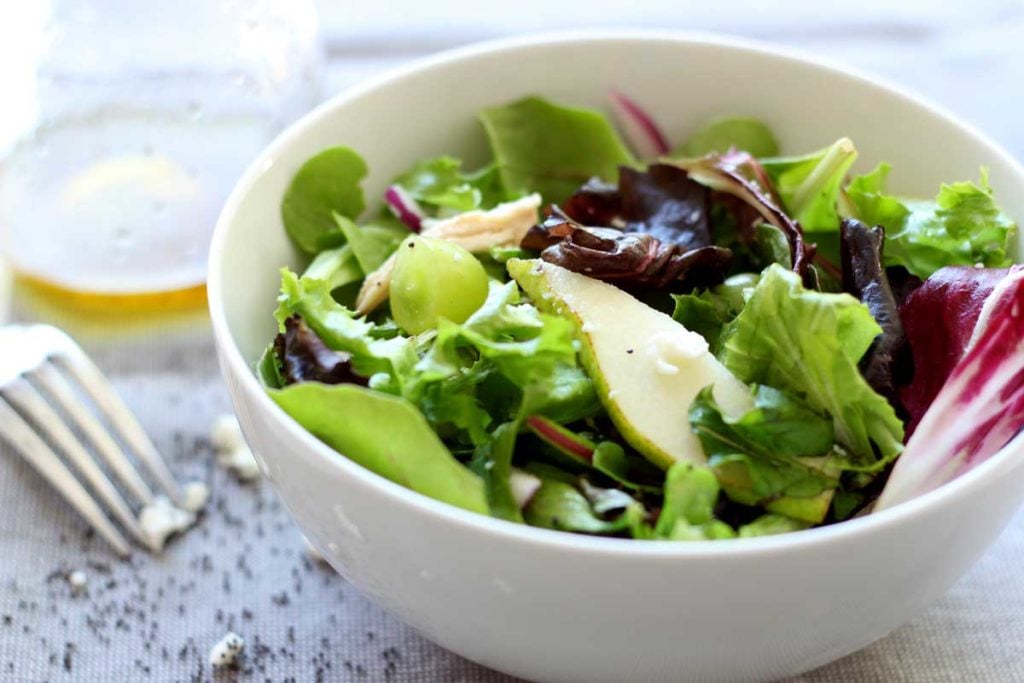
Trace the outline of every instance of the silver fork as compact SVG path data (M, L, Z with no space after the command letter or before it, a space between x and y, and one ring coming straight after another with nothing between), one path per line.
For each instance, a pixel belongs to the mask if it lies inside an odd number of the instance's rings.
M104 511L103 505L138 544L153 552L161 549L167 532L142 521L162 517L158 510L177 509L179 522L198 511L206 502L206 488L197 482L180 487L150 439L94 363L66 333L49 325L0 325L0 439L5 440L51 484L121 556L130 553L130 544ZM114 434L138 459L169 500L156 496L116 440ZM121 485L139 502L142 511L138 516L92 454L98 454ZM95 499L56 453L61 452L96 495ZM80 396L90 399L114 432L113 436ZM80 441L72 426L84 437ZM68 416L66 421L55 407Z

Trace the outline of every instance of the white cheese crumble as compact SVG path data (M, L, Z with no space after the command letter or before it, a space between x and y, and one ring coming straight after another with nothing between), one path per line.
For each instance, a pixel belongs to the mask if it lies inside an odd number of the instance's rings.
M88 576L84 571L78 570L73 570L67 576L67 581L71 589L73 594L81 594L85 589L88 582Z
M195 481L187 483L182 489L183 505L185 510L195 513L202 509L209 500L210 492L208 487L202 482Z
M139 524L152 549L156 551L162 550L168 538L173 534L184 531L194 523L196 517L193 513L177 507L166 496L156 496L152 503L143 507L139 516Z
M244 482L256 479L260 473L256 460L246 443L236 417L230 414L224 414L216 418L211 429L210 439L216 451L219 464L229 470L240 480Z
M236 664L244 650L245 646L245 642L243 638L234 632L228 632L224 637L211 648L209 655L209 663L213 668L230 667Z
M259 467L252 452L248 447L244 445L232 451L218 455L219 463L228 469L240 480L244 482L251 481L259 477L260 473Z
M215 419L211 428L210 439L214 447L219 452L230 451L246 444L240 427L236 417L232 414L221 414Z
M708 351L707 342L697 334L688 332L659 333L650 339L650 351L654 358L656 374L671 376L679 374L681 368L699 357Z
M655 353L667 362L677 364L681 361L689 361L700 357L708 351L708 345L705 339L696 333L687 331L683 333L677 332L655 334L651 340Z
M669 376L679 374L679 367L667 362L660 357L657 357L655 363L655 369L658 374Z

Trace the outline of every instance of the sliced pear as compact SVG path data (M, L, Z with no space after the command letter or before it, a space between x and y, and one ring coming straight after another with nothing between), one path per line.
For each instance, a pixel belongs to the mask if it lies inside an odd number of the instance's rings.
M697 437L692 433L687 416L690 405L700 390L711 384L715 401L728 416L740 416L754 407L749 389L716 360L703 337L616 287L540 260L509 260L508 271L541 310L561 315L577 323L581 343L581 360L596 387L601 402L625 440L653 463L665 469L680 460L702 465L707 461Z

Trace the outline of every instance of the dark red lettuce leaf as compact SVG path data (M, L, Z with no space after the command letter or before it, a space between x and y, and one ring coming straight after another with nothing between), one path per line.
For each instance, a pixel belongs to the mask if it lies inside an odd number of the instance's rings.
M770 178L758 160L748 152L733 148L719 156L720 163L729 165L758 189L760 193L766 197L776 206L781 207L783 204Z
M617 185L593 178L576 191L563 205L562 209L567 216L583 225L612 227L623 229L626 223L622 215L622 196Z
M663 243L678 245L686 249L710 246L712 242L709 226L709 189L688 178L686 172L677 167L665 164L652 164L644 171L628 167L620 167L618 187L598 181L590 181L565 202L563 209L568 217L583 225L617 228L625 232L650 234Z
M880 226L872 227L853 219L844 219L840 226L843 289L864 303L882 330L860 362L861 373L874 389L894 403L898 401L894 377L900 353L905 344L905 335L901 321L896 300L890 286L883 263L884 229Z
M662 288L676 283L685 288L717 284L724 279L732 259L732 251L711 245L690 250L677 244L665 243L647 233L628 233L612 228L586 227L568 217L556 207L552 207L545 222L531 229L521 243L524 248L538 250L542 248L541 259L593 278L629 287Z
M913 361L913 373L909 383L899 388L899 397L909 416L906 434L910 436L944 385L970 343L986 300L996 287L1009 274L1007 269L982 269L970 267L946 267L937 271L909 295L899 310Z
M549 247L557 244L571 234L572 230L567 224L579 225L579 222L572 219L561 209L557 205L553 205L544 211L545 216L543 221L539 224L532 226L527 232L520 244L520 248L535 251L543 251Z
M754 221L765 221L780 229L790 244L793 261L793 270L800 275L806 286L817 287L817 279L811 266L814 256L814 245L804 241L801 227L780 208L780 203L759 164L748 154L737 152L721 155L710 155L702 158L675 160L673 164L686 171L689 178L717 192L738 198L745 206L739 216L741 232L754 229Z
M367 385L369 380L354 372L349 354L330 349L314 331L308 327L300 316L294 315L285 320L285 331L277 335L274 342L274 350L281 364L281 375L285 384L312 381L328 384L341 384L345 383Z
M902 306L911 294L923 284L923 280L917 276L911 273L904 266L890 266L886 268L886 274L890 284L891 289L898 306Z
M709 193L707 188L692 180L679 168L663 164L653 164L644 172L626 167L621 167L619 182L622 199L622 214L626 224L624 230L628 232L647 233L662 242L690 249L712 245L708 215Z

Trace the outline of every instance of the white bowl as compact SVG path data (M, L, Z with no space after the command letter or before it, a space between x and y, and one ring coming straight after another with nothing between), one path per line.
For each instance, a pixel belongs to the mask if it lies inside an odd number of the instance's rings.
M649 108L675 140L716 115L747 114L762 118L777 132L785 152L807 152L847 134L859 145L863 169L883 159L892 163L895 190L932 197L941 182L977 177L979 166L988 166L997 196L1009 215L1024 219L1024 169L988 139L946 112L869 78L771 47L726 38L670 33L615 32L542 36L496 42L445 53L375 79L337 96L289 128L249 168L227 202L216 229L210 258L209 297L220 362L242 425L265 473L301 528L341 574L428 638L481 664L525 678L556 681L765 680L806 671L855 651L910 619L938 597L977 560L1019 507L1024 486L1024 454L1004 452L956 481L914 501L843 524L783 536L712 542L660 542L584 537L505 523L447 506L387 481L341 456L301 428L267 398L250 368L276 331L271 315L278 286L278 267L299 263L279 221L279 203L290 177L307 158L329 145L349 144L369 160L368 197L380 197L387 180L418 158L446 153L466 158L470 166L485 159L484 139L475 118L480 108L534 93L575 104L605 107L608 88L619 88Z

